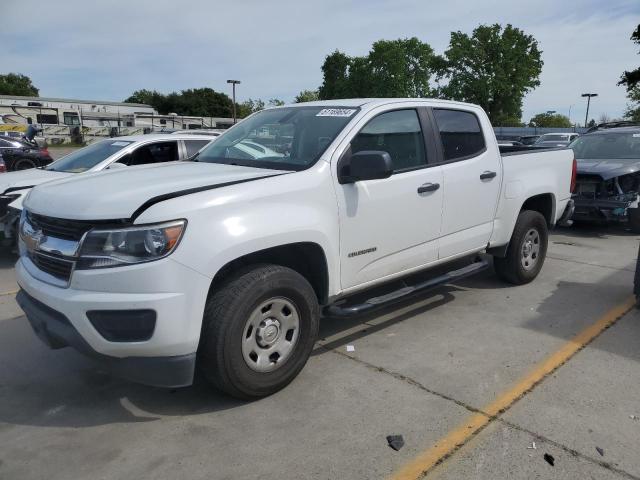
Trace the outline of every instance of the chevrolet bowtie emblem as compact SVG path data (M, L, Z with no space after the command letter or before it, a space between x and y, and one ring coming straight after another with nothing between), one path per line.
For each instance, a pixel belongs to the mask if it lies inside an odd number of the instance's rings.
M42 230L33 228L29 223L25 222L23 229L23 240L28 250L32 251L37 249L44 239L45 235L43 234Z

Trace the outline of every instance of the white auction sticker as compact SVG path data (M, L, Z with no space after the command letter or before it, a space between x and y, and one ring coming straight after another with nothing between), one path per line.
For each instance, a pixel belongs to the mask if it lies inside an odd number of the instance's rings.
M347 109L329 108L326 109L322 109L316 116L320 117L324 116L339 117L350 117L357 109Z
M111 144L113 146L118 146L120 147L129 145L130 142L117 141Z
M640 137L640 134L634 134L632 135L635 139L636 138Z

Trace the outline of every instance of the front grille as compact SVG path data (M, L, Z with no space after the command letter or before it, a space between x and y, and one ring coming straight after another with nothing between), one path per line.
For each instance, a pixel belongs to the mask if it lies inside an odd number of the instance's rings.
M73 270L74 262L60 258L32 251L28 253L28 255L31 261L35 264L37 268L61 280L68 282Z
M29 212L28 217L29 223L36 229L42 230L44 235L63 239L79 241L85 233L94 226L92 222L73 220L60 219L36 214Z

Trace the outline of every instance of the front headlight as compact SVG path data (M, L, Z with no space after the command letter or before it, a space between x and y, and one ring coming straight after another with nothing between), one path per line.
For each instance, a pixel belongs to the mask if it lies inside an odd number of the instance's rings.
M186 225L186 220L179 220L171 222L119 229L99 230L92 230L87 233L82 243L78 262L76 268L85 269L112 267L153 261L168 256L177 246L184 232Z

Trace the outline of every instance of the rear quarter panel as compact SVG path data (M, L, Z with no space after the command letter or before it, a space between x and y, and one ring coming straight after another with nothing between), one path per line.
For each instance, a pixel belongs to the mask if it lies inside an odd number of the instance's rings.
M552 194L552 226L560 218L571 196L570 187L573 161L574 155L572 149L558 149L545 151L526 153L502 154L502 161L504 178L490 242L490 246L497 246L504 245L509 242L519 213L526 200L537 195Z

